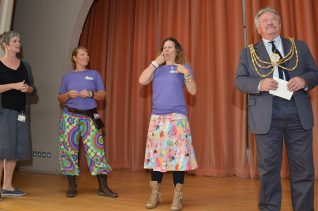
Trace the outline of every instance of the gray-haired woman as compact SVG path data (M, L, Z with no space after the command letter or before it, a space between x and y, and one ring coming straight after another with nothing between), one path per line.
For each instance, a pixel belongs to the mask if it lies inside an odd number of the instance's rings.
M28 109L28 94L35 94L36 90L33 84L31 69L29 65L25 62L20 60L16 55L20 53L21 45L20 36L18 32L10 31L0 34L0 44L5 53L0 59L0 135L0 182L1 180L3 168L4 170L3 184L1 193L3 198L12 196L16 197L25 195L26 193L13 187L12 183L12 179L15 167L18 160L27 160L31 158L31 151L29 123L29 117L27 113Z

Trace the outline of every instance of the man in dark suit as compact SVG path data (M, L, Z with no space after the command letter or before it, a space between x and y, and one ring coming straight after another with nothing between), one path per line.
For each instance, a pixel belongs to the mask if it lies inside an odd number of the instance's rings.
M289 167L293 209L296 211L305 211L314 210L314 168L313 163L312 140L313 115L310 97L307 91L313 88L318 84L318 70L309 49L305 43L291 38L287 39L280 36L281 24L281 20L279 14L274 9L266 8L259 11L255 18L256 27L262 38L260 42L242 50L236 76L236 87L241 91L248 94L248 120L250 131L256 134L256 141L258 160L258 168L260 179L259 204L260 210L280 210L281 204L281 181L280 174L283 144L284 139L287 152ZM281 86L285 86L288 91L292 92L292 96L290 100L280 97L269 92L276 90ZM286 80L287 85L283 85Z

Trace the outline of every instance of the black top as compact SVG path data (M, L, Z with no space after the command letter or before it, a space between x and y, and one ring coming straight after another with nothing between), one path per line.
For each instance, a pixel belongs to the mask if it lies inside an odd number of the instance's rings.
M27 84L29 83L29 79L27 70L25 66L21 60L19 67L15 70L10 68L5 65L0 61L0 84L2 85L12 83L22 82L24 80ZM3 108L12 109L18 111L18 112L25 111L26 97L26 93L24 93L19 90L12 89L2 93L1 103Z

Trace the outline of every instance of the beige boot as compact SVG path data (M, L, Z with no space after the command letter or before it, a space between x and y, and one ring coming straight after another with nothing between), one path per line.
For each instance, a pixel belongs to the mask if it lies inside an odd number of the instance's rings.
M182 210L183 200L183 184L178 183L174 189L174 198L171 206L171 210L176 211Z
M160 201L160 183L159 185L157 181L150 181L151 195L149 199L146 204L146 208L149 209L155 208L159 203Z

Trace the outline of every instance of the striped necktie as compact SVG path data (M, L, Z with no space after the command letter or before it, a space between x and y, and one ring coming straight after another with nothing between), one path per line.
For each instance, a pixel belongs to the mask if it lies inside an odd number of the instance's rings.
M285 74L286 81L289 81L290 77L289 78L289 74L286 70L282 69L279 65L278 68L279 78L284 80L284 76L283 75ZM274 41L273 41L268 42L272 45L272 52L278 54L280 58L280 60L284 58L283 57L279 51L276 47ZM284 64L280 64L285 67L285 64L283 63Z

